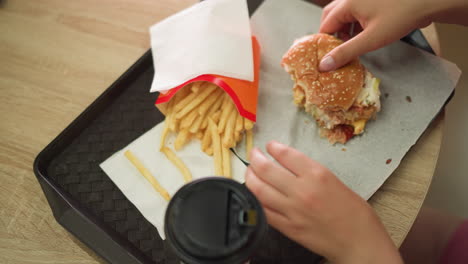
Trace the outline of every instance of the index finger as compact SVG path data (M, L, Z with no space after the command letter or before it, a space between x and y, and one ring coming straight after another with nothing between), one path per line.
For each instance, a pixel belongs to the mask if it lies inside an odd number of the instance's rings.
M324 7L322 13L320 22L322 23L330 13L335 7L336 5L339 1L336 0L329 3L329 4Z
M267 150L270 155L280 164L298 177L310 174L311 170L313 170L325 168L321 164L311 159L304 154L297 150L288 146L275 141L272 141L267 144Z
M258 177L270 185L278 191L282 193L287 196L290 192L291 184L290 184L292 179L293 181L296 177L289 171L283 167L277 164L272 160L268 159L261 151L255 148L251 152L250 159L250 163L249 168L251 168L257 177Z
M335 5L332 10L328 11L330 12L324 16L319 29L319 33L327 33L331 34L339 31L346 25L352 22L356 22L357 21L351 13L342 5Z

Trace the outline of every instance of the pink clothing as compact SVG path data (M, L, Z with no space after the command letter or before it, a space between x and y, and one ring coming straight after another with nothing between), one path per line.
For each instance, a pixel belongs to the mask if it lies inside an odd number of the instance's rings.
M447 244L444 250L439 263L442 264L468 264L468 220L465 221L457 228L452 237Z

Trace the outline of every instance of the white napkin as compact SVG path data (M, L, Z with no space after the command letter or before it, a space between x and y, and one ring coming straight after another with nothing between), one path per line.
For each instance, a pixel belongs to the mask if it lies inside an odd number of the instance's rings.
M246 0L210 0L201 2L170 17L154 25L150 29L152 50L155 74L150 92L168 90L202 74L216 74L249 81L254 81L253 56L248 10Z
M181 172L159 151L160 137L165 123L160 123L127 146L99 165L104 171L123 193L129 201L133 203L146 219L156 227L161 237L165 240L164 229L164 220L165 212L168 202L162 198L160 194L154 190L152 186L127 159L123 154L125 150L130 150L144 165L164 188L173 196L179 188L185 184ZM194 179L197 179L214 175L214 165L213 158L208 156L200 150L200 140L193 140L180 151L174 153L181 158L190 170ZM238 159L231 154L233 179L244 183L244 173L247 167ZM167 144L172 150L175 136L169 137Z

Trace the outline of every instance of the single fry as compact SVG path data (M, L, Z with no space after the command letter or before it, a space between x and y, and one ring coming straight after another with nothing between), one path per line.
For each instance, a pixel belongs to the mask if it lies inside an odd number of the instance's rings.
M246 130L250 130L252 129L254 125L253 121L250 120L246 118L244 118L244 126Z
M196 133L198 132L201 126L202 122L205 117L206 116L197 115L197 116L193 122L193 123L189 130L190 132L195 134ZM194 112L196 112L195 110Z
M184 100L190 93L191 95L191 84L190 84L186 86L177 91L177 92L171 100L170 102L173 102L171 118L170 119L166 119L166 122L169 122L169 127L171 132L178 132L179 128L180 120L177 120L175 117L176 110L176 106L180 105L182 100Z
M166 117L167 119L167 117L172 115L173 112L174 114L174 107L176 103L176 99L175 101L176 96L174 96L167 104Z
M192 126L193 122L194 122L198 115L197 111L192 111L180 121L180 130L187 129Z
M175 112L177 113L188 104L188 103L193 101L198 95L197 93L189 93L189 94L179 101L177 103L174 109ZM187 90L190 91L190 89Z
M166 112L166 118L164 121L164 128L163 133L161 139L161 148L166 142L167 133L169 132L169 126L170 126L173 115L174 106L175 102L174 98L167 103Z
M128 150L124 152L124 156L131 162L133 166L135 166L140 173L141 174L148 180L156 191L167 201L169 201L171 197L170 196L168 192L162 187L156 179L150 172L134 154Z
M215 170L215 175L220 176L224 175L223 174L223 165L222 156L221 141L220 136L218 132L217 126L211 118L210 118L208 122L209 122L209 128L211 135L212 139L213 151Z
M232 113L227 117L228 119L226 123L226 124L223 136L223 147L226 148L230 148L235 146L234 133L236 123L237 115L237 110L233 109L235 110L230 112Z
M206 115L208 116L208 117L213 115L216 111L218 111L221 106L223 102L222 98L223 94L222 96L218 98L218 99L208 111ZM208 126L208 118L206 118L203 122L201 128L204 129ZM216 121L215 123L217 123Z
M167 147L163 147L161 150L165 155L181 172L183 176L186 183L191 181L192 179L192 175L190 171L180 158L176 156L176 155L172 150Z
M210 95L216 88L216 86L208 86L203 89L200 93L196 94L197 96L191 101L181 109L178 112L177 110L176 119L180 119L184 116L191 111Z
M192 90L191 89L194 83L189 83L177 91L177 92L174 96L175 99L176 97L176 103L175 105L179 104L180 102L184 102L182 101L186 99L185 98L191 94L192 94ZM176 108L174 108L174 111L177 112Z
M175 120L177 119L173 118L170 120L169 127L170 131L173 132L178 132L179 130L180 124L180 120Z
M213 156L213 148L211 147L209 147L205 152L207 155L212 156Z
M162 133L160 144L160 148L161 148L165 145L166 139L167 136L170 129L170 125L172 121L174 115L173 114L173 110L175 103L174 97L173 99L169 101L166 109L166 115L164 129Z
M229 148L223 147L222 148L222 152L223 168L223 172L224 176L228 178L232 178L231 167L231 161L230 152Z
M221 107L223 103L223 98L224 94L225 93L221 92L221 97L220 95L217 99L219 100L216 100L211 108L209 109L208 114L208 115L213 113L220 109L220 107Z
M241 133L237 131L235 131L234 136L235 142L237 143L241 141Z
M190 83L192 84L190 88L190 89L193 93L197 93L198 92L200 88L203 83L204 82L193 82L195 83Z
M205 151L211 146L212 142L212 138L210 129L206 129L206 130L203 137L201 147L202 151Z
M199 130L195 135L196 138L200 140L202 140L204 135L203 131L201 131Z
M165 120L166 124L171 132L177 132L179 127L179 121L175 119L175 107L177 104L179 99L186 95L184 95L184 89L182 89L177 92L174 96L169 103L173 103L168 108L168 110L167 115Z
M181 150L183 146L187 143L189 136L189 131L185 129L186 130L181 130L177 136L175 141L174 143L174 147L176 151L177 151Z
M214 113L211 117L213 121L217 124L219 123L221 115L221 111L218 110L218 111Z
M228 99L224 101L226 102L223 106L223 107L220 119L218 126L218 133L221 134L225 129L226 124L228 120L228 118L235 109L234 105L232 102L230 97L227 94L225 95L229 98Z
M201 115L203 115L209 111L210 107L214 104L215 104L216 100L218 100L222 97L223 93L221 90L217 89L205 100L199 105L198 109L198 113Z
M160 143L160 152L165 145L165 142L169 131L170 129L169 130L169 125L168 121L165 121L165 123L161 138Z
M238 132L242 131L244 127L244 123L243 118L240 114L237 114L235 129L236 132Z
M253 147L253 131L251 130L247 130L246 133L246 149L247 159L249 162L250 158L250 153Z

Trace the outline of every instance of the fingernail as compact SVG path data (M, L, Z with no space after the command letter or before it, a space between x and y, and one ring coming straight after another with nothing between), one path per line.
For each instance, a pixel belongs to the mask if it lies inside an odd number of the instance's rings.
M330 71L335 69L336 65L335 61L332 56L328 55L326 55L321 61L319 65L319 70L323 72L325 72Z

